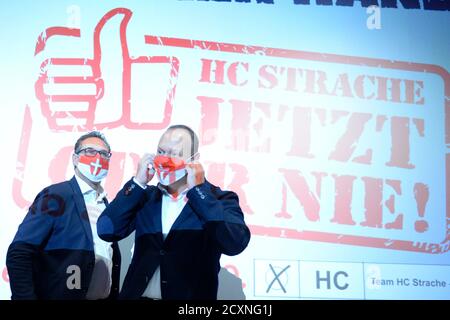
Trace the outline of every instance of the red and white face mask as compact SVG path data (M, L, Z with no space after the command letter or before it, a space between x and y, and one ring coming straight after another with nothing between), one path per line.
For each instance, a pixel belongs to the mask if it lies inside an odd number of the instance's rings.
M105 178L108 172L109 166L109 160L102 158L98 152L96 156L79 155L79 162L77 166L78 170L89 180L95 182L99 182Z
M165 186L169 185L181 179L186 175L185 164L184 160L181 159L164 156L159 155L154 158L154 167L158 176L160 183Z
M187 159L186 161L182 159L159 155L154 158L153 164L159 180L162 185L166 186L171 184L179 180L184 177L187 173L186 168L186 163L195 156L195 155Z

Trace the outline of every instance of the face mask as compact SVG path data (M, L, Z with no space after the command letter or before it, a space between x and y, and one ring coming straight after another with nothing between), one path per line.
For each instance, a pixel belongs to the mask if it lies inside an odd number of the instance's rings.
M109 160L102 158L98 153L96 156L92 156L80 155L79 160L77 167L80 172L88 179L93 182L99 182L105 178L108 172L109 166Z
M186 168L185 170L186 165L185 161L181 159L164 156L159 155L154 158L154 166L159 180L162 185L166 186L172 184L177 181L184 177L187 173ZM187 159L188 160L192 159L195 155Z

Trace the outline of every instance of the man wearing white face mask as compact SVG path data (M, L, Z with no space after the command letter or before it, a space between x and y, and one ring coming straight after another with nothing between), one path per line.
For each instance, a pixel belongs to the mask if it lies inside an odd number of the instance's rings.
M13 299L113 299L117 297L120 277L120 254L118 244L104 241L98 237L96 224L98 218L107 205L106 195L101 184L108 172L111 150L106 138L100 132L94 131L81 136L76 142L72 159L75 175L71 180L49 186L39 193L19 229L8 251L7 258L7 265Z
M123 188L98 220L97 227L100 238L109 241L118 241L126 237L135 230L135 244L133 257L121 290L120 299L217 299L218 279L221 254L236 255L243 251L249 243L250 232L244 221L243 215L236 193L229 191L224 191L208 182L205 178L203 167L198 161L199 157L197 136L188 126L176 125L168 128L162 136L158 145L157 154L147 154L142 157L135 175ZM147 185L156 173L159 181L156 187Z

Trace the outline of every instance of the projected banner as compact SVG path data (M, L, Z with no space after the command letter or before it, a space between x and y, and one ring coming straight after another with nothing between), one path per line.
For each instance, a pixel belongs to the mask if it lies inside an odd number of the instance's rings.
M174 1L92 5L87 2L39 5L35 17L26 16L18 5L10 10L8 22L14 26L13 17L24 23L20 29L2 30L2 41L10 40L11 51L1 53L6 75L0 84L6 94L0 111L2 117L6 175L2 182L0 253L5 257L7 248L36 194L47 185L69 179L73 174L71 159L74 143L83 131L102 130L110 142L113 154L105 186L110 200L134 174L141 154L155 151L160 136L170 124L187 124L200 135L200 158L210 182L237 193L252 235L250 245L240 256L222 258L220 298L274 299L322 298L381 299L450 299L450 76L448 72L450 53L445 32L450 26L446 4L438 1L415 5L410 1L351 5L339 1L321 6L300 2L250 1ZM10 299L8 276L3 260L0 299ZM125 262L131 259L129 247L121 245ZM422 31L411 39L412 27ZM398 53L396 45L405 49Z

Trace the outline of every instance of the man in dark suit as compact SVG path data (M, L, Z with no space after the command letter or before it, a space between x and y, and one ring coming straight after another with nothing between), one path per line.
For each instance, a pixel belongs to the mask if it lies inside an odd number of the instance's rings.
M13 300L20 299L114 299L118 295L120 272L120 254L118 244L105 242L97 236L96 221L107 204L106 195L101 184L108 171L111 154L109 144L102 133L94 131L81 136L76 143L72 159L76 175L70 180L47 187L38 194L18 230L13 241L9 247L7 255L7 264Z
M156 155L146 154L141 159L135 176L128 182L98 219L97 228L100 237L107 241L118 241L136 230L134 253L119 298L126 299L217 299L218 281L221 254L236 255L243 251L249 243L250 233L245 223L242 211L239 205L238 197L234 192L224 191L205 180L203 168L198 161L198 137L188 126L177 125L169 128L161 137ZM159 181L157 186L147 185L156 173Z

